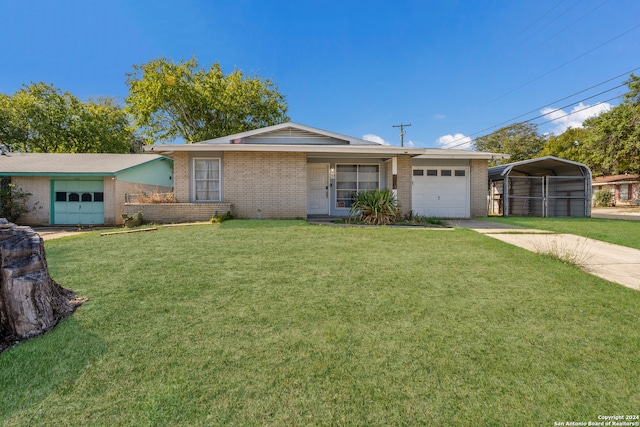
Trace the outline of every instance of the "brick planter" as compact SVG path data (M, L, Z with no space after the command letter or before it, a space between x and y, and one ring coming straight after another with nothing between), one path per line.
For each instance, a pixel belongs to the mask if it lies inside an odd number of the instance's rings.
M173 223L203 221L207 221L217 214L223 214L231 212L231 203L160 203L154 204L132 203L125 203L125 213L132 215L142 211L144 222L161 223Z

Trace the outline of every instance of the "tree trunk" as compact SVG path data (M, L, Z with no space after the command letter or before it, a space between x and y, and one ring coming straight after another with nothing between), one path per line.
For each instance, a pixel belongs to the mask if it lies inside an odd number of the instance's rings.
M53 328L59 321L72 313L84 300L76 298L75 293L62 287L49 276L42 238L29 227L20 226L10 223L5 218L0 218L0 352L17 341L39 335Z

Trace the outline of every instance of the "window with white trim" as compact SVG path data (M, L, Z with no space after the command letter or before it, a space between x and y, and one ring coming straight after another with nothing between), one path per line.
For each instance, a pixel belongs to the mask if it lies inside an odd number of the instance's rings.
M194 180L194 201L221 201L220 186L220 159L214 158L199 158L193 160Z
M353 197L357 192L374 189L379 189L379 165L344 164L346 165L336 165L336 208L350 208Z
M626 184L622 184L619 188L619 199L622 201L628 201L629 199L629 191L630 185Z

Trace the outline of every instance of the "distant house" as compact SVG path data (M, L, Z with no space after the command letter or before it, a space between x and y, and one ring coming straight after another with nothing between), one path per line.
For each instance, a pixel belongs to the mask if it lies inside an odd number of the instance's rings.
M170 192L173 184L173 174L172 161L164 156L145 154L59 154L37 153L5 153L0 156L0 185L7 187L10 183L16 188L32 194L27 199L28 213L19 218L18 223L28 225L78 225L101 224L113 225L122 223L126 193L141 193L147 191Z
M126 205L129 211L143 210L145 217L157 221L188 221L209 219L215 214L229 211L240 218L279 218L348 217L353 194L365 190L386 188L395 192L403 214L412 211L422 215L447 218L467 218L486 214L487 176L488 160L502 155L460 150L412 148L385 145L291 122L191 144L172 144L148 146L147 150L173 158L175 173L174 192L178 203L164 206Z
M610 188L614 194L614 201L616 205L631 205L635 206L640 205L640 175L636 174L622 174L620 175L606 176L594 178L592 184L594 193L604 188Z

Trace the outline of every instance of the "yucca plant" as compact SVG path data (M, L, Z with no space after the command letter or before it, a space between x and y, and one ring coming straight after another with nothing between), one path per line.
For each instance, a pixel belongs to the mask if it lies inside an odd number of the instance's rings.
M380 190L367 190L356 193L350 209L350 217L362 221L369 224L373 224L377 225L388 224L396 219L399 214L398 204L395 196L390 190L386 189Z

